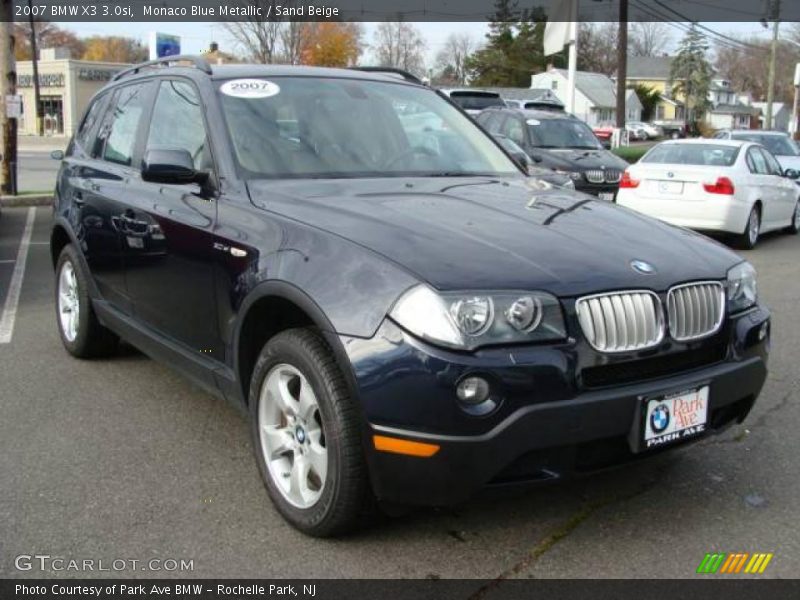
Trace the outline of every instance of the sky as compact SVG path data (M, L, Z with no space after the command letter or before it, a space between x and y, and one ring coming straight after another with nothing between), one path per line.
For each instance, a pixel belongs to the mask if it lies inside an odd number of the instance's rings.
M173 22L127 23L118 22L106 23L90 22L86 23L58 23L62 28L69 29L82 37L94 35L122 35L137 38L147 46L150 31L156 31L182 36L182 53L195 54L207 49L211 41L219 42L221 51L231 51L234 43L221 23L177 23ZM482 22L419 22L414 24L420 31L427 45L426 52L426 61L431 67L438 51L442 48L448 35L455 32L468 32L478 41L483 41L488 25ZM768 33L758 22L703 23L718 32L742 38L753 36L768 37ZM364 23L365 31L365 41L369 44L373 39L376 23ZM368 50L362 60L363 64L370 64L371 55ZM674 45L678 40L680 33L675 30L672 41Z

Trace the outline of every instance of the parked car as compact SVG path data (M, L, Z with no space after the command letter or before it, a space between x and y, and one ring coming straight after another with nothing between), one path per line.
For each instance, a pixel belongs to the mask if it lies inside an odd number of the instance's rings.
M536 166L532 160L524 150L506 136L499 134L493 134L493 136L503 148L530 176L561 188L574 189L574 181L569 175L556 172L551 169Z
M770 314L758 301L753 267L729 250L704 238L581 194L535 184L477 124L428 87L379 73L272 65L211 65L198 57L171 57L122 70L92 99L61 164L56 186L50 247L54 265L56 325L65 349L79 359L112 354L119 337L179 370L208 392L229 399L249 416L255 458L269 497L289 523L311 535L332 535L353 528L371 505L445 505L462 502L487 485L551 480L616 464L699 439L747 416L767 376ZM415 130L410 144L403 115L430 113L441 121ZM165 419L176 408L165 395ZM97 411L108 410L98 393Z
M800 172L800 149L795 141L785 132L757 130L720 130L713 135L714 139L730 139L754 142L762 145L774 155L783 169L791 169Z
M657 125L641 121L631 121L626 124L633 128L643 131L646 137L646 139L653 140L663 137L664 133L663 129Z
M624 173L617 199L619 204L674 224L694 229L734 234L737 244L744 248L754 248L761 233L781 229L796 234L800 228L800 193L795 182L800 175L797 171L789 170L784 173L774 156L761 145L748 142L700 139L661 143L653 148Z
M526 152L537 166L548 168L571 177L577 190L595 195L605 200L613 200L622 174L628 163L605 149L597 139L590 128L582 121L567 114L548 111L508 109L484 110L477 118L478 122L492 134L501 134L509 138Z
M611 141L616 125L615 123L607 122L603 122L592 127L592 131L605 148L609 149L611 146Z
M545 99L531 100L508 99L503 98L505 105L510 108L525 109L551 110L558 112L565 112L565 109L564 105L557 101Z
M686 138L688 134L688 131L686 123L682 121L666 121L663 120L659 121L654 121L654 125L658 126L662 131L664 136L671 139L679 139Z
M491 107L505 107L505 103L499 93L477 89L440 89L439 91L449 98L471 116L475 116L485 109Z
M631 141L643 141L648 139L647 132L641 127L633 123L626 123L625 128L628 135L628 139Z

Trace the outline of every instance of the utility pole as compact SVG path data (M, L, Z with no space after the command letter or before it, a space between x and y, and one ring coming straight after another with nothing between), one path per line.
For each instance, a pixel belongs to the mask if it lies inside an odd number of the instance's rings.
M767 111L765 121L765 129L770 130L773 124L773 113L774 91L775 80L776 58L779 37L780 15L780 0L772 0L770 8L770 16L774 22L773 27L773 31L768 72L767 95Z
M34 95L34 102L33 115L35 119L36 132L38 136L42 136L42 121L39 114L40 108L40 85L38 73L38 56L36 36L36 32L33 14L32 0L28 0L28 4L31 9L29 18L30 28L30 42L32 53L32 71Z
M617 61L616 104L616 127L624 131L626 119L626 92L627 70L628 38L628 0L620 0L619 5L619 27Z
M16 94L15 41L13 31L13 2L9 0L2 0L2 13L0 21L0 136L2 140L0 163L0 190L4 194L16 195L17 131L17 119L8 117L8 97Z

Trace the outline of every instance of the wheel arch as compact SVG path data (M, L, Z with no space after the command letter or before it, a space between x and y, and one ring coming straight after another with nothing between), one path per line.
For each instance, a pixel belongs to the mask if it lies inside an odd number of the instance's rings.
M233 337L234 361L234 369L243 406L249 405L249 386L256 360L264 344L277 333L295 327L316 327L331 349L335 359L347 383L352 397L357 401L357 389L351 365L341 341L329 318L319 306L305 291L290 283L282 281L268 281L260 284L253 289L241 305Z

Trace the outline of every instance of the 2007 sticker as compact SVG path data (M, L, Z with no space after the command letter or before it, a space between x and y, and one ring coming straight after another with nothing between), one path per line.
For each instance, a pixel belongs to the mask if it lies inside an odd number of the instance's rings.
M219 88L223 94L234 97L252 99L265 98L277 95L280 91L280 87L276 84L270 81L259 79L236 79L225 83Z

